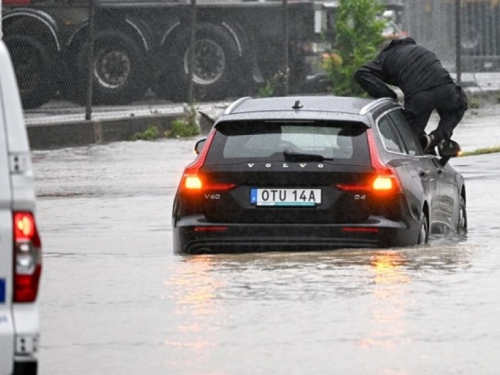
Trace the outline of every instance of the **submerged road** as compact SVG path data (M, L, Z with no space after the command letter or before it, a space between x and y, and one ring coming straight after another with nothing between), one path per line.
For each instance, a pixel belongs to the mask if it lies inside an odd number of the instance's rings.
M500 358L495 349L500 341L500 328L497 321L500 314L500 253L498 249L500 221L497 214L500 210L500 154L452 159L452 164L465 175L467 185L469 232L466 240L451 239L435 241L428 246L402 249L343 250L328 252L227 255L182 257L173 255L170 218L173 198L183 167L195 157L192 151L195 140L164 140L152 142L120 142L107 145L33 152L38 200L38 218L44 250L41 296L41 332L40 375L134 374L219 375L262 374L286 375L301 374L496 374L500 366ZM466 150L493 144L499 138L494 116L468 117L455 137Z

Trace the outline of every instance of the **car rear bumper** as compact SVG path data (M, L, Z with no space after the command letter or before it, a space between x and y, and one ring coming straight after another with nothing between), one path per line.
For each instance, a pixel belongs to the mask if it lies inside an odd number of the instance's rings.
M342 248L366 248L413 245L417 242L418 234L417 226L412 226L402 222L397 222L378 217L374 217L362 224L315 224L311 225L297 224L237 224L233 223L221 224L208 223L201 217L188 217L178 221L174 227L174 252L184 254L221 253L235 253L252 251L295 251L318 250L330 250Z

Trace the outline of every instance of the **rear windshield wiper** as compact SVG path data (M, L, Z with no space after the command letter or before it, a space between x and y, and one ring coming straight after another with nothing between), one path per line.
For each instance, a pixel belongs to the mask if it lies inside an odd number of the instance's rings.
M317 161L320 162L326 160L332 160L334 159L325 158L321 155L317 154L295 153L291 152L285 150L283 153L285 160L285 161L290 162L308 162L306 161L313 162Z

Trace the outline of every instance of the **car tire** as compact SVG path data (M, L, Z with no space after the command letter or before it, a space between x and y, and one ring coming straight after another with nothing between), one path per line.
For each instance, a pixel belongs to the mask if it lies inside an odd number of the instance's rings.
M456 230L458 235L465 235L467 232L467 219L466 204L465 200L462 195L461 197L460 195L460 199L458 211L457 224Z
M54 97L56 85L54 74L54 65L45 46L33 38L22 36L13 35L5 38L4 41L10 53L16 75L23 107L25 109L30 109L39 107L47 102Z
M193 77L193 98L197 101L204 101L225 99L238 89L239 80L236 75L239 56L237 46L232 36L220 26L207 23L201 23L197 27L195 43L195 59ZM189 80L189 58L190 36L189 29L185 29L178 34L174 43L174 47L170 54L172 61L171 67L163 73L155 90L160 97L179 102L188 100Z
M426 214L423 214L421 219L420 222L419 231L417 239L417 245L423 245L428 243L429 234L429 230L428 219Z
M105 30L97 33L95 38L94 51L93 102L97 104L117 105L128 104L143 97L149 86L146 72L147 63L144 57L145 53L135 42L132 38L117 30ZM87 87L88 65L88 43L81 46L77 55L77 71L79 82L84 82L83 87ZM80 97L86 98L86 90L81 90Z

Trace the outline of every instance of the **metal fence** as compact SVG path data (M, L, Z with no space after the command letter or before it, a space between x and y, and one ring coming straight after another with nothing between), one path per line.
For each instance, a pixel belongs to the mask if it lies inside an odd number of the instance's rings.
M460 60L462 72L485 72L500 71L500 3L496 0L404 0L403 27L420 43L432 49L451 71L456 71L457 51L461 56ZM457 5L460 4L460 23L456 25ZM456 48L457 29L460 34L459 48Z
M314 6L309 3L296 3L289 9L287 0L267 3L241 0L201 2L203 8L194 0L159 0L145 3L140 1L50 0L4 0L2 19L5 42L11 53L25 109L36 109L50 101L70 102L87 108L86 119L90 118L92 105L125 105L148 99L176 102L211 101L250 93L267 80L274 80L281 94L289 93L289 72L294 76L291 82L300 82L306 75L303 43L314 34ZM288 25L289 16L297 21Z
M172 102L210 101L255 93L269 82L273 83L274 94L309 93L312 85L305 84L307 75L318 70L318 66L310 66L312 50L305 46L319 33L317 22L323 18L317 11L325 1L269 0L198 0L201 11L197 12L196 0L163 0L149 1L142 6L141 0L3 0L3 23L4 39L13 57L25 109L38 108L47 102L72 103L86 109L86 117L90 119L91 105L136 105L137 101ZM386 3L402 7L396 20L418 42L434 50L451 72L500 72L500 2L496 0L390 0ZM106 1L106 6L99 8L101 1ZM455 23L458 13L461 22ZM195 35L193 22L197 23Z

